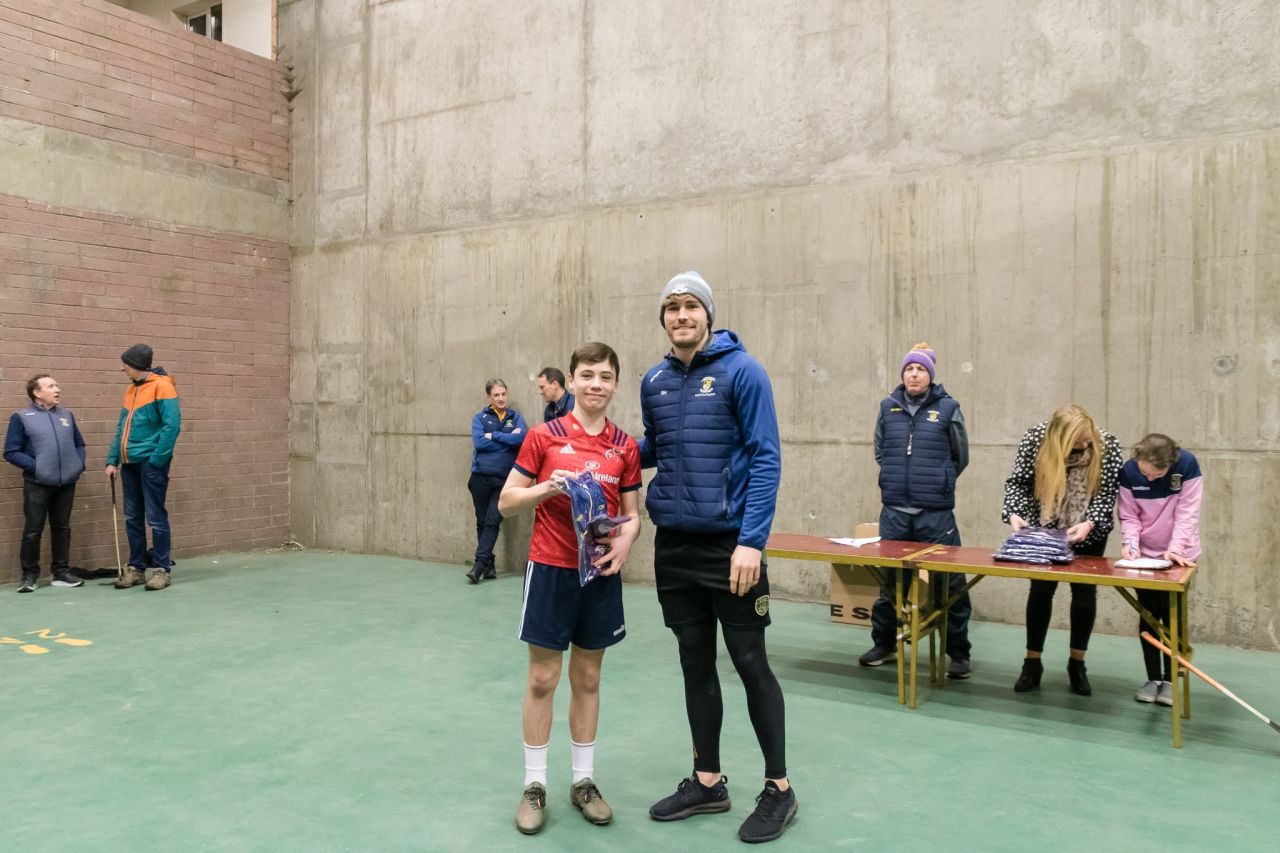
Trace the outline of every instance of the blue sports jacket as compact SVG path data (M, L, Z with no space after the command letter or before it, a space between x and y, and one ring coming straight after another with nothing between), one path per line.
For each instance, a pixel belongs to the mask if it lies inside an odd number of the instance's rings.
M473 417L471 430L473 443L472 473L506 478L514 464L527 433L525 421L517 411L509 408L501 421L491 407L487 407ZM485 433L491 434L491 438L485 439Z
M738 543L763 550L775 512L781 469L779 433L771 386L763 367L748 354L733 331L717 330L706 348L695 355L688 369L672 354L647 372L640 387L644 437L639 443L642 466L658 468L647 489L646 508L656 526L692 532L739 531Z
M958 403L938 384L931 384L913 417L910 413L904 385L900 385L881 403L876 432L876 456L880 465L879 482L883 505L938 510L954 508L956 480L965 460L958 459L955 444L953 422L960 419Z

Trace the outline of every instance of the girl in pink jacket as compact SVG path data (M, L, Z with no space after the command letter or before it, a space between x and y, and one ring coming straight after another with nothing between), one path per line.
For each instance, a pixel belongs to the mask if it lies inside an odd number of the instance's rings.
M1133 449L1133 458L1126 462L1119 475L1117 508L1122 534L1122 558L1129 559L1144 557L1166 559L1179 566L1193 565L1200 554L1199 518L1203 482L1197 460L1190 452L1183 450L1168 436L1154 433L1146 436ZM1138 702L1172 705L1171 664L1169 658L1140 639L1147 671L1147 682L1134 695ZM1165 592L1138 589L1138 601L1167 627L1169 619L1169 596ZM1139 632L1144 630L1140 619Z

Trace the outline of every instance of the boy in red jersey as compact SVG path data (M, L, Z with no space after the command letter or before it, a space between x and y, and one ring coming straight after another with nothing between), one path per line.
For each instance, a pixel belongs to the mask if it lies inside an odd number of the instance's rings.
M504 517L536 507L519 632L529 649L528 679L523 712L525 787L516 814L516 826L523 834L537 833L545 823L547 753L551 728L553 696L561 674L564 650L570 649L569 674L572 691L569 714L573 776L570 801L593 825L609 824L613 814L592 779L599 706L599 681L604 650L625 637L620 570L639 531L640 462L636 441L608 420L605 413L618 385L619 359L608 345L594 341L575 349L570 362L570 387L575 395L573 412L536 427L529 432L499 498L499 510ZM563 480L588 470L605 492L610 514L630 516L609 541L609 551L594 561L603 573L584 587L579 582L577 536Z

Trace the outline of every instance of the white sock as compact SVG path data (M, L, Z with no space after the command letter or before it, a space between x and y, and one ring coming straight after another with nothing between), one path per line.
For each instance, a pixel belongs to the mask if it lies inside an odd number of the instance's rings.
M572 783L576 784L585 778L592 777L594 769L594 753L596 742L581 744L571 740L572 760Z
M524 743L525 765L525 788L536 781L545 787L547 783L547 760L549 743L535 748Z

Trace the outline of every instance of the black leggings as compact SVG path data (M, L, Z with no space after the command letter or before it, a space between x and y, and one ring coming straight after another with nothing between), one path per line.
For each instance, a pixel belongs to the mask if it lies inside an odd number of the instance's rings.
M717 621L707 621L673 628L678 643L685 687L686 708L694 747L694 770L717 774L720 770L719 742L723 715L722 695L716 668L717 640ZM765 760L765 777L771 779L785 778L785 719L784 700L780 686L768 663L763 628L737 628L725 625L723 629L724 639L733 663L745 688L750 719Z
M1148 680L1155 681L1171 681L1171 660L1158 649L1150 645L1139 637L1139 642L1142 648ZM1136 589L1138 602L1149 611L1163 625L1167 628L1169 623L1170 605L1170 593L1154 590ZM1139 618L1139 634L1144 631L1154 631ZM1161 662L1163 658L1163 669Z
M1053 598L1059 583L1055 581L1032 580L1026 606L1026 620L1027 650L1042 653L1052 615ZM1097 587L1089 584L1071 583L1070 628L1070 648L1082 651L1087 649L1096 618ZM1074 548L1077 556L1102 556L1106 544L1105 540L1097 544Z

